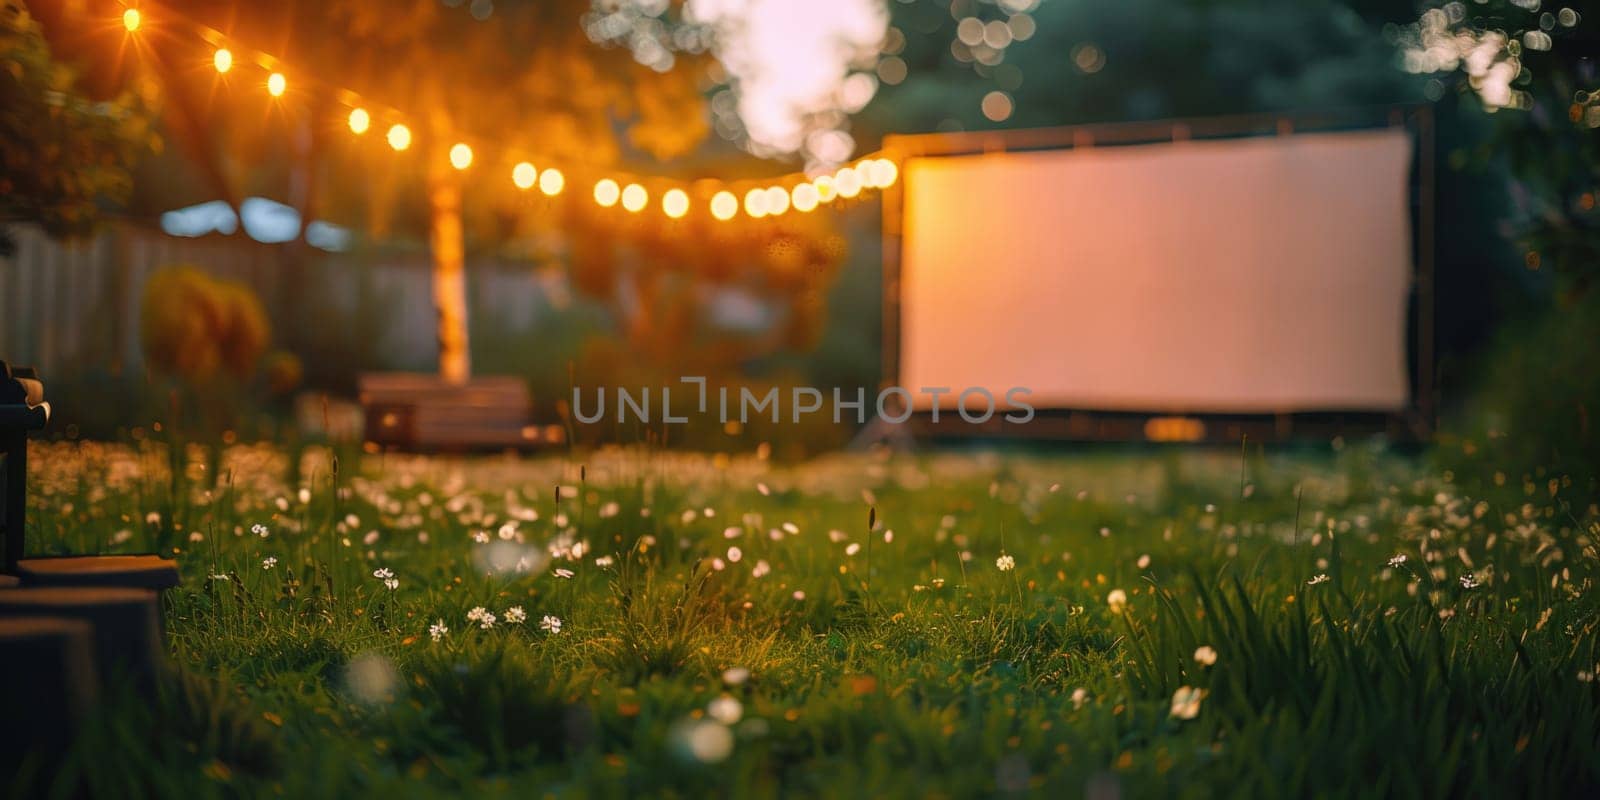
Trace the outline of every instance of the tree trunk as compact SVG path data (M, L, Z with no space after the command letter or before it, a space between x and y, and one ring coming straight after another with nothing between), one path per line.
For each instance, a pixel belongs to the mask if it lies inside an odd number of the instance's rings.
M459 182L451 176L434 180L430 189L430 248L433 265L433 292L437 315L438 362L441 377L452 383L464 383L470 376L470 367L465 276L464 271L464 239L461 215L461 191Z

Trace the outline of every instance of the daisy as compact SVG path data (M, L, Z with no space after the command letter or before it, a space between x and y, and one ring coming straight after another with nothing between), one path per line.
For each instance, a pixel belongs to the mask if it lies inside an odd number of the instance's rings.
M251 526L251 532L257 535L261 538L267 538L270 533L269 529L264 524L256 523Z
M505 618L508 623L521 623L525 621L527 616L524 610L521 606L514 606L506 610L505 614Z
M1127 596L1124 590L1118 589L1114 589L1107 595L1107 602L1113 614L1122 614L1127 604Z
M1181 686L1173 695L1170 708L1170 716L1178 719L1187 720L1194 719L1199 713L1202 700L1207 695L1207 690L1188 686Z
M429 633L432 641L437 642L441 640L450 631L441 618L430 626Z
M1003 553L996 561L996 565L999 570L1003 572L1013 570L1015 566L1015 561L1013 557Z
M559 634L563 625L561 618L551 615L544 615L539 623L539 627L543 630L552 634Z

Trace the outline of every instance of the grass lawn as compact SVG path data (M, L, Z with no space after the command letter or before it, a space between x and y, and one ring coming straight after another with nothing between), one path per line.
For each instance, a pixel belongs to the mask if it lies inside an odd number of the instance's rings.
M1327 457L1188 451L1042 456L976 453L835 457L797 466L627 450L573 460L386 456L307 450L294 485L284 450L255 445L227 449L214 489L196 459L176 482L157 447L51 443L33 452L31 551L177 553L185 580L167 595L165 617L175 676L157 704L112 697L59 771L14 776L12 797L83 782L100 794L328 796L709 796L950 797L1018 793L1046 796L1596 796L1600 791L1596 507L1556 480L1510 478L1487 497L1469 496L1417 463L1357 445Z

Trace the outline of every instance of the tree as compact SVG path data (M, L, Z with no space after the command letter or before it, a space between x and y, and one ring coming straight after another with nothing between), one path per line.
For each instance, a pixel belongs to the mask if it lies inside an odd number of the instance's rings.
M0 143L0 218L37 222L53 236L86 234L98 218L102 203L123 201L133 187L129 167L142 152L161 144L153 129L148 98L127 87L95 86L94 75L56 61L39 23L18 0L0 2Z
M183 113L168 121L232 200L240 179L278 181L306 219L323 207L348 214L362 206L380 232L419 199L434 265L440 372L452 381L470 376L464 267L468 231L493 233L494 207L511 194L510 163L490 162L489 154L520 153L530 161L602 169L635 154L660 160L686 153L709 131L700 90L711 62L702 45L681 53L660 44L645 57L640 38L671 44L682 10L663 3L657 14L636 14L626 38L602 36L587 0L490 4L412 0L337 0L294 4L176 0L148 8L131 50L127 33L106 23L119 18L123 7L109 1L47 4L64 54L113 71L122 82L137 74L158 80ZM219 92L218 85L260 86L267 73L244 55L269 53L288 84L281 97L264 99L265 92ZM404 124L411 133L410 152L396 157L382 142L392 124ZM371 114L371 132L355 143L343 123L356 106ZM239 61L226 77L209 70L213 46L239 51ZM452 148L463 143L476 151L470 172L452 167ZM218 141L244 145L234 154L218 156ZM251 124L250 102L261 124ZM204 41L205 29L221 33Z
M451 149L461 143L480 151L521 152L532 162L609 166L631 151L665 160L697 146L708 130L699 89L710 60L690 54L646 65L630 49L595 45L587 0L490 4L441 3L436 0L332 0L313 4L229 4L227 20L218 20L214 2L185 3L185 10L238 40L281 55L291 80L323 76L327 84L353 89L373 117L373 129L381 133L394 121L410 127L420 169L377 190L417 191L425 198L429 246L433 260L441 375L456 382L470 375L464 266L468 203L482 195L485 208L512 190L508 164L474 156L478 168L469 173L453 168ZM355 195L384 204L363 181L341 165L351 162L336 158L326 164L324 180L338 186L357 184ZM306 98L307 111L343 120L354 100L325 95ZM639 27L665 36L672 23L645 16ZM312 129L326 137L327 126Z

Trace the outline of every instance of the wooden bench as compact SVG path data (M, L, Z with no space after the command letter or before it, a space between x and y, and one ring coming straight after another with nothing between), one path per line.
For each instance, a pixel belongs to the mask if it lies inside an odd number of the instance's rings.
M522 449L562 443L566 437L561 426L534 424L531 417L532 402L526 384L519 378L504 376L475 377L462 384L451 383L436 375L421 373L366 373L358 377L358 390L365 421L365 440L378 445L420 450L443 450Z

